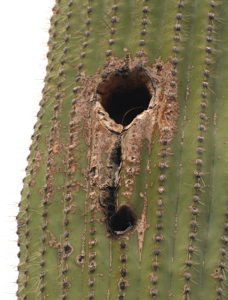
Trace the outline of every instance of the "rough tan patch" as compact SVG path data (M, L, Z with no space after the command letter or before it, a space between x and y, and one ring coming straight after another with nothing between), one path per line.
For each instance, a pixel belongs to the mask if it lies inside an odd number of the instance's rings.
M90 200L93 202L93 212L98 211L102 209L99 203L99 193L104 189L110 188L115 189L116 193L115 205L118 210L118 191L121 184L124 185L124 195L130 203L137 174L140 172L141 153L142 147L146 141L150 152L152 140L155 130L159 132L159 142L164 145L170 144L174 136L176 129L176 121L178 114L178 104L176 100L177 94L177 84L176 79L171 75L172 65L158 60L153 64L150 65L146 57L131 59L128 54L126 57L121 59L114 57L109 57L109 63L101 75L99 70L94 76L88 76L84 73L81 74L80 84L75 103L75 108L76 114L73 120L75 129L72 143L77 149L80 145L79 141L83 126L83 137L87 144L89 149L87 154L89 166L89 170L83 170L87 183L89 179L89 189L93 196ZM112 94L123 88L129 89L131 85L135 86L139 85L139 81L145 85L151 96L147 108L135 117L132 122L126 125L114 121L104 107L108 106L108 102ZM137 224L138 232L145 232L147 226L146 221L143 215L146 215L146 205L144 205L142 216L137 216L140 220ZM118 144L121 148L121 162L117 165L113 162L112 155L113 149L117 148ZM143 238L139 237L139 243L143 243ZM104 210L107 216L108 211Z

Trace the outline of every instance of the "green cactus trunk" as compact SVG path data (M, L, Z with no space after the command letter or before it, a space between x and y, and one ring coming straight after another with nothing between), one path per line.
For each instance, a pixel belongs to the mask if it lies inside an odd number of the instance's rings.
M18 218L18 229L20 252L18 299L29 300L40 299L44 300L69 299L117 300L156 299L193 300L200 299L222 300L228 297L227 273L228 215L228 186L227 182L228 158L228 132L227 128L228 106L227 96L228 92L228 1L193 0L189 1L103 0L73 1L57 0L51 20L47 73L37 122L35 126Z

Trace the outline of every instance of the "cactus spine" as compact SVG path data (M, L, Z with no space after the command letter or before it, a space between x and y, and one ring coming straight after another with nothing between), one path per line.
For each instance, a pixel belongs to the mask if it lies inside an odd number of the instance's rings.
M31 149L18 217L19 252L20 258L18 284L18 299L28 300L41 299L107 299L111 300L158 299L190 300L199 299L223 300L228 297L227 282L228 209L227 204L228 135L226 126L228 106L227 96L228 44L228 3L224 1L186 1L106 0L71 1L57 0L51 20L47 72L40 108L32 139Z

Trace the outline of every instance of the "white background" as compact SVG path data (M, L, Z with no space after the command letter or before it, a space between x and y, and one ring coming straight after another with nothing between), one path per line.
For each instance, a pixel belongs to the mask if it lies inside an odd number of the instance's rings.
M33 133L33 126L36 121L36 115L39 109L39 102L41 98L41 91L43 87L43 81L45 74L48 33L51 10L54 5L54 0L1 0L0 35L0 187L1 191L0 196L0 299L5 300L16 300L17 280L17 270L18 260L17 255L19 248L17 247L16 222L15 218L18 212L18 204L20 200L20 192L22 188L22 180L25 175L25 168L27 164L26 158L29 153L30 138Z

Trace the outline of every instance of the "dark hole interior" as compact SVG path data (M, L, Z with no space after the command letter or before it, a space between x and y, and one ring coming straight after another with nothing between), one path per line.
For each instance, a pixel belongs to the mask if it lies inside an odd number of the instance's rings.
M122 157L122 152L121 147L122 146L118 145L117 146L113 148L111 153L110 160L110 161L112 164L113 165L119 166L122 160L121 155Z
M135 215L130 207L125 205L122 205L116 213L112 215L112 216L109 221L109 227L111 231L114 235L119 235L123 234L129 229L130 229L136 225L136 215Z
M98 86L97 92L100 96L99 100L102 105L112 119L117 123L126 126L130 124L136 116L140 114L147 109L152 96L147 85L149 82L149 78L145 72L136 68L131 71L128 71L128 74L124 76L121 74L111 74L108 79L100 83Z
M121 124L125 126L129 125L137 115L141 113L148 108L149 103L151 98L151 96L146 86L141 86L137 88L128 89L126 90L124 89L120 91L113 91L107 102L107 106L104 107L109 114L110 118L112 118L116 123Z

